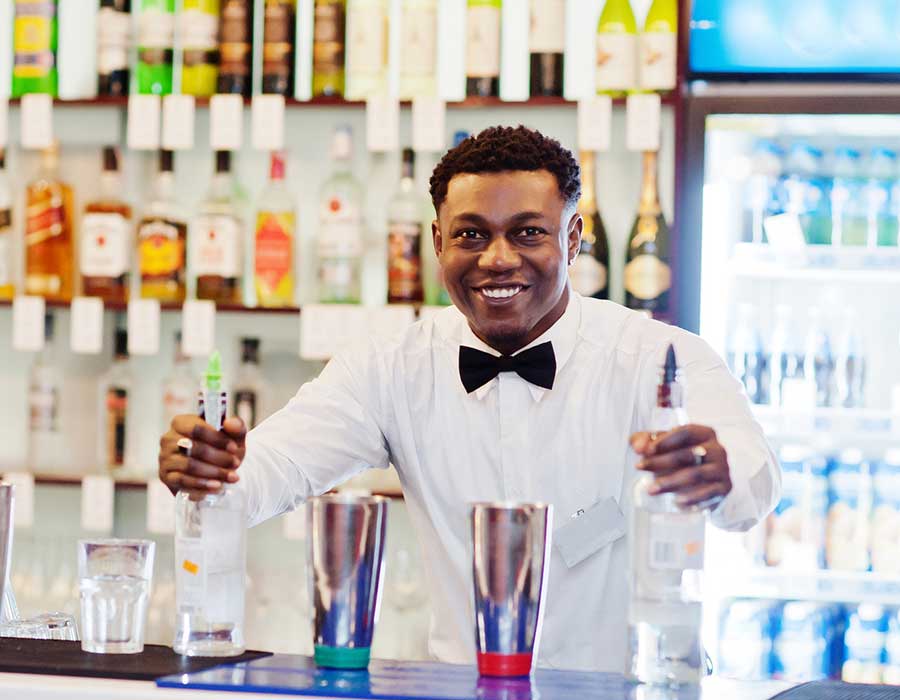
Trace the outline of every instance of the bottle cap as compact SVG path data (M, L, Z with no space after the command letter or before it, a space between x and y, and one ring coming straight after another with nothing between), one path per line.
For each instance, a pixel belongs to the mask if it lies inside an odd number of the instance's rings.
M470 136L469 132L462 130L454 132L453 143L454 148L458 146Z
M242 362L249 363L258 364L258 355L260 343L259 338L251 337L241 338L242 354Z
M285 166L284 153L281 151L272 151L270 159L270 180L283 180L285 175Z
M210 356L208 362L204 376L204 386L206 390L218 391L221 387L222 372L221 371L221 360L219 352L214 350Z
M113 146L105 146L103 150L103 172L119 172L119 154L117 148Z
M128 341L127 330L123 328L119 328L115 331L114 354L115 358L128 358Z
M174 172L174 155L172 151L168 150L160 150L159 155L159 172Z
M44 331L45 341L49 342L53 340L54 332L54 328L55 318L52 313L48 311L49 312L45 312L44 325Z
M215 167L216 173L231 173L231 151L222 150L215 153L216 165Z
M663 382L670 383L676 381L678 370L676 356L673 344L669 344L666 353L665 361L663 367Z

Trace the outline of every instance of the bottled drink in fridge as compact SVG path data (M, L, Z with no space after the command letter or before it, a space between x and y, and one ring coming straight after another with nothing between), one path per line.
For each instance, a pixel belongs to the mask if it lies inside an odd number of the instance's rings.
M867 178L863 187L862 196L866 214L866 245L870 248L877 246L898 246L898 224L900 224L900 178L898 180L896 152L885 148L876 148L871 153L866 174Z
M860 162L858 150L845 147L841 147L835 150L831 194L832 230L831 239L832 245L851 246L865 246L867 241L867 222L865 205L862 195L863 182L860 176Z
M785 195L785 211L798 217L807 243L811 245L827 245L832 243L831 232L832 227L829 192L829 183L823 174L821 161L822 155L820 150L804 143L793 144L785 163L786 177L784 181Z
M769 386L767 360L757 322L756 309L752 304L741 304L738 308L738 313L734 331L730 337L727 354L728 365L732 372L743 384L750 400L757 404L767 404L769 400L768 392Z
M809 313L809 323L804 351L804 376L814 391L815 397L815 405L819 407L826 407L832 405L834 372L834 357L830 338L823 321L821 313L817 307L812 307Z
M700 632L701 615L700 576L703 568L706 518L703 509L695 507L683 509L677 505L676 496L670 493L652 495L649 490L654 481L654 475L647 474L640 477L634 485L630 530L630 595L626 676L638 682L667 685L699 682L702 670ZM683 389L679 379L674 348L670 345L667 352L650 427L655 431L666 431L688 422L683 407Z
M844 310L839 333L836 340L834 377L835 381L835 405L846 408L863 408L865 404L866 360L864 344L853 312L849 308Z
M802 385L804 377L804 359L803 344L792 322L792 312L790 306L778 305L775 310L775 322L770 344L769 367L769 402L774 406L782 406L786 404L785 397L793 391L791 387Z
M751 157L751 172L745 191L744 209L743 242L759 244L766 242L765 221L767 217L782 213L783 206L780 200L780 181L783 151L775 144L769 141L760 141L755 147Z

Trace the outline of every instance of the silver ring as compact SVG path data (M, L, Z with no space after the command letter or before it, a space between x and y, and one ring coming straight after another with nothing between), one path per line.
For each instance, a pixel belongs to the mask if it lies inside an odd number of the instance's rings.
M694 458L694 466L699 466L703 464L708 453L706 449L702 446L694 446L691 451Z
M660 433L655 431L650 431L649 436L650 440L654 442L658 439Z
M183 437L178 439L176 443L177 450L182 456L190 457L191 452L192 448L192 442L189 438Z

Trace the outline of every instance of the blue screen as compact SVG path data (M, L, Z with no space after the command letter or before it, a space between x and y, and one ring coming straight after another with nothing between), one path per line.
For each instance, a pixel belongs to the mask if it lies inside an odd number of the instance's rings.
M900 73L900 3L895 0L694 0L690 30L690 68L693 73L738 73L753 74L792 73L808 74L823 73Z

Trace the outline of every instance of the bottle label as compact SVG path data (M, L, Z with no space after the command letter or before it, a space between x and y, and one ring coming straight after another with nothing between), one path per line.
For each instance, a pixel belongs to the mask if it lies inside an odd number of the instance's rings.
M235 413L243 422L248 430L256 426L256 400L257 402L256 392L249 390L237 390L234 395Z
M434 74L436 70L436 14L433 6L407 8L402 18L401 59L401 70L406 75L413 75L426 76Z
M362 255L363 251L362 232L362 224L359 210L355 205L339 195L332 195L323 202L320 208L318 244L318 253L320 258L356 258Z
M90 277L108 277L115 278L125 274L129 267L129 229L127 220L121 214L111 213L86 213L82 219L82 234L80 264L82 275Z
M641 87L652 90L667 90L674 89L676 80L676 37L674 33L643 33L640 38L640 62L639 66Z
M650 300L655 299L671 288L671 269L667 264L654 255L642 254L635 257L626 264L624 271L624 284L626 291L635 297L642 300Z
M702 569L704 561L705 527L705 517L702 511L697 513L671 514L654 514L650 516L648 552L650 569L669 570Z
M49 201L29 206L26 211L26 234L25 241L27 247L35 246L62 235L65 230L65 209L61 192L54 190Z
M565 44L565 0L532 0L531 7L530 36L530 52L535 53L563 53Z
M51 384L32 386L28 396L29 410L29 423L31 432L57 432L59 428L58 423L58 393L56 387Z
M348 21L348 63L347 68L349 73L370 73L379 71L383 68L386 58L386 17L382 7L377 4L353 5Z
M208 13L196 8L184 8L181 13L179 20L182 45L185 51L213 51L217 48L218 20L217 15Z
M469 5L467 15L466 76L473 78L492 78L499 77L500 71L500 28L501 16L500 7L493 5Z
M106 457L108 466L119 467L124 466L125 456L126 420L128 402L128 393L126 389L119 387L111 387L107 389L105 401L106 415Z
M14 76L20 78L38 78L46 76L54 66L54 54L51 48L51 38L53 31L52 22L55 12L55 3L51 1L39 2L16 2L13 36L15 54L13 72Z
M314 70L320 73L337 73L344 69L344 58L345 17L343 3L316 4L315 10L313 54Z
M216 430L220 430L227 416L228 396L226 391L200 389L197 395L197 415L202 418L211 426Z
M570 280L575 291L583 296L592 297L606 288L608 275L606 267L591 255L579 254L569 269Z
M275 290L290 273L293 265L292 244L294 225L294 215L290 213L272 213L260 212L258 216L255 243L255 276L270 290Z
M635 34L613 33L601 33L597 35L596 44L597 57L596 64L596 89L601 90L626 90L634 87L636 83L636 64L637 40Z
M130 22L130 15L110 7L100 7L97 19L98 74L107 75L115 71L124 70L128 67L127 53L129 44Z
M195 614L203 614L206 594L207 569L203 544L200 538L192 537L175 537L176 584L176 606L180 614L188 613Z
M293 18L290 4L280 2L266 2L264 13L263 72L267 75L287 75L290 71L290 57L292 50L292 32Z
M189 255L196 276L219 276L225 278L234 278L239 277L241 236L239 223L232 217L223 215L201 215L193 219L189 236Z
M179 228L173 223L163 220L152 220L142 223L138 230L139 266L142 279L149 281L180 281L184 267L184 244L179 235Z
M388 252L388 294L391 301L420 301L422 297L421 262L420 251L421 228L418 224L407 222L391 222L389 229Z
M0 287L8 285L12 283L12 246L11 209L0 208Z
M249 29L249 18L247 0L226 0L221 12L220 73L244 76L249 75L249 61L251 49Z
M243 559L246 525L244 513L238 510L210 507L201 510L201 537L207 571L207 580L221 580L223 585L215 585L208 588L204 604L204 615L209 623L233 623L242 620L244 607L243 593L244 581L244 564Z
M174 41L175 20L174 14L155 7L142 9L140 14L139 35L138 43L141 48L152 49L172 49Z

